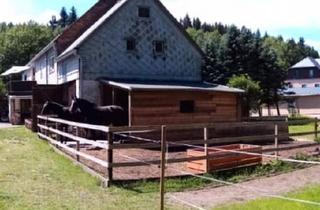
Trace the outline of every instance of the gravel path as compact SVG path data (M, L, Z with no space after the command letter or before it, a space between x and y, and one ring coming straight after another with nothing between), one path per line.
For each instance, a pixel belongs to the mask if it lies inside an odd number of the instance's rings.
M223 205L248 201L263 197L262 195L256 192L251 191L235 186L224 186L217 188L209 189L205 189L197 191L193 191L176 193L170 193L174 196L181 200L187 201L198 206L208 209ZM279 195L294 191L301 188L312 185L316 184L320 184L320 180L319 176L320 170L320 166L316 166L314 167L300 170L290 173L272 177L264 178L256 180L246 182L241 184L243 186L258 188L267 192L274 194Z
M8 128L12 128L17 126L14 126L9 123L4 123L0 122L0 129Z

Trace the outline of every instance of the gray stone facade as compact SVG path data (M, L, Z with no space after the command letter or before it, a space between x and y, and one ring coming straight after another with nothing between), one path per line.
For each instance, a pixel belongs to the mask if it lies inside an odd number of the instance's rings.
M197 81L201 81L201 69L202 59L201 55L167 16L163 12L153 0L131 0L121 8L99 28L79 47L78 52L82 60L83 80L95 80L102 77L114 79L138 79L161 80L174 80ZM155 55L153 50L154 48L153 42L157 40L164 40L166 45L165 53L161 55ZM150 18L142 18L138 16L138 6L150 7ZM132 52L127 51L126 42L130 38L136 39L136 50Z

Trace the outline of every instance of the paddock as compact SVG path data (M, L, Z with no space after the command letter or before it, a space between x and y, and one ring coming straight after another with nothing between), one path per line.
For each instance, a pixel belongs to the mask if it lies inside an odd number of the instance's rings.
M188 170L187 163L191 161L209 160L213 159L217 160L224 158L216 154L211 154L204 152L203 156L192 157L188 157L187 150L191 148L203 148L206 152L210 146L221 145L229 145L239 143L257 145L262 145L262 155L279 154L280 151L283 157L291 157L294 153L303 152L311 153L319 144L312 142L300 143L290 141L288 132L280 132L280 128L288 126L288 122L282 121L244 122L203 124L146 126L124 127L111 127L91 125L71 122L46 116L38 116L38 125L39 129L38 134L41 138L47 140L58 149L102 179L103 181L109 185L113 182L133 180L158 179L162 155L161 148L161 142L166 141L166 163L180 171L166 171L166 177L176 177L187 175L180 172L187 170L191 173L196 174L203 174L203 172ZM241 135L229 137L211 137L209 131L220 126L225 128L235 128L239 131L240 130L262 126L267 127L273 127L269 134L263 133L264 134L249 135L245 133ZM203 137L198 139L177 141L169 136L170 132L183 132L193 130L202 130ZM106 138L98 141L94 141L81 136L80 129L98 130L104 133ZM67 125L75 132L68 132L59 130L61 124ZM147 133L158 133L158 138L150 138L140 137ZM315 131L304 133L297 133L291 136L296 136L310 134L317 135L319 130L315 129ZM270 158L264 156L263 161L268 161ZM61 140L67 141L67 144L60 143ZM317 126L319 121L314 121ZM256 153L251 155L261 155ZM125 140L125 142L117 140Z

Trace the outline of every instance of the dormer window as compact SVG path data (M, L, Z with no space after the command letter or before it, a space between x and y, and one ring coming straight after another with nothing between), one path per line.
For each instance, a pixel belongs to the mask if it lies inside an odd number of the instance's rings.
M127 51L135 51L136 49L136 43L135 39L131 38L129 39L127 39L126 44Z
M139 7L138 9L138 13L139 17L145 18L149 18L150 16L150 8L148 7Z
M301 87L303 88L307 88L307 85L306 84L302 84Z
M153 43L153 47L154 49L153 50L155 54L164 54L165 50L165 42L163 41L161 41L157 40L159 41L154 41Z

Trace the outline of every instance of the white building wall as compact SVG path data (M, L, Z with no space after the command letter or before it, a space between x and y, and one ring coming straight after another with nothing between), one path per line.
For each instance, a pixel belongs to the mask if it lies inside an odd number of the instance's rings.
M79 79L79 73L80 65L79 56L71 56L57 63L57 67L58 71L57 70L58 78L57 84L61 84Z
M22 73L22 79L21 77L22 81L32 81L33 79L33 75L32 71L33 73L32 69L30 69Z
M287 80L286 82L291 84L293 88L300 88L303 86L301 85L306 85L307 88L311 87L315 87L316 83L318 85L320 85L320 79L301 79L297 80Z
M35 76L35 80L37 83L38 84L47 84L47 69L46 60L46 56L45 54L42 56L34 62Z
M35 79L37 82L37 84L57 84L57 74L55 62L53 62L53 65L51 65L51 58L54 61L56 56L54 48L51 48L39 58L35 61L34 60L33 66L35 70ZM32 72L31 74L31 80L32 78Z

